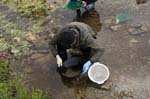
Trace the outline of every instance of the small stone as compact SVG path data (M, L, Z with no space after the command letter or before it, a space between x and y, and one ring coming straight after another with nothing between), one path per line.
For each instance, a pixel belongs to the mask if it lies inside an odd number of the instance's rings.
M134 28L130 28L129 27L128 32L131 33L136 30Z
M104 24L111 24L112 20L113 19L106 19L105 21L104 19Z
M142 26L141 29L142 30L146 32L148 31L148 28L146 26Z
M11 51L13 54L19 53L20 51L18 49L12 48Z
M120 22L120 20L118 19L116 19L116 24L119 24Z
M105 27L109 28L109 27L112 23L112 19L108 19L104 20L104 23Z
M140 28L141 29L129 28L128 31L130 34L135 35L139 35L145 33L147 32L145 31ZM144 29L144 28L143 27L143 29Z
M141 28L142 25L139 23L133 23L129 26L132 28Z
M139 42L135 39L133 37L130 41L130 43L137 43Z
M19 43L21 42L21 38L19 37L14 37L13 39Z
M52 34L49 34L49 37L53 38L55 34L54 33L50 33Z
M145 26L140 25L142 24L131 24L129 29L128 30L129 33L133 35L137 35L141 34L141 35L147 32L148 30L149 29Z
M29 33L25 36L26 40L33 42L35 42L37 40L36 36L31 33Z
M117 31L120 26L121 28L121 25L115 25L110 27L113 31Z

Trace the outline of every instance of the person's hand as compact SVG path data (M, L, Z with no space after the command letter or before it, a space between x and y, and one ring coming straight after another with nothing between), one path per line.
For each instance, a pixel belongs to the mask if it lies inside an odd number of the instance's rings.
M88 61L83 65L82 74L85 74L88 70L92 63L90 62L92 61Z
M82 2L84 9L87 5L88 4L84 1L82 1Z
M72 1L71 0L67 0L68 3Z
M58 67L61 67L63 62L62 61L61 57L58 55L56 55L56 58Z

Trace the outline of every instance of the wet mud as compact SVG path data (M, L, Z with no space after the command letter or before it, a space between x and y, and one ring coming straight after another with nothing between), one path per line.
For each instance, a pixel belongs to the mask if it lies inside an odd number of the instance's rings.
M92 27L95 32L99 32L98 33L99 40L98 38L99 46L105 47L105 52L101 60L101 62L105 64L109 67L111 75L108 81L103 85L98 85L93 83L89 80L87 76L80 78L79 77L72 79L65 78L60 75L57 71L57 67L55 58L54 58L49 50L47 53L42 53L38 52L38 51L27 57L22 58L17 60L12 58L11 62L15 65L13 65L15 73L23 78L23 82L28 88L34 87L39 88L43 90L48 92L52 99L148 99L150 96L150 76L149 78L150 70L150 58L149 49L147 43L149 39L149 31L150 25L149 18L150 4L146 2L146 5L139 6L139 8L135 8L137 7L136 1L130 0L106 0L103 2L96 2L96 11L84 14L82 18L79 21L86 23ZM62 26L74 20L75 13L69 12L61 9L53 13L52 16L54 16L59 20L52 23L56 23ZM128 12L132 19L129 21L122 24L120 28L117 29L117 31L112 31L109 27L111 23L116 14L120 13L123 12ZM148 27L147 33L142 34L134 36L129 34L128 30L130 23L140 23ZM43 45L34 50L43 49L48 49L47 45L48 41L43 39L36 43ZM3 12L8 9L6 7ZM49 27L52 26L50 22ZM12 18L6 17L11 20ZM45 43L41 43L42 40Z
M92 11L88 11L84 12L82 16L80 17L82 18L78 18L76 21L82 22L88 24L96 33L100 31L102 25L100 20L100 16L99 15L95 9L90 10Z

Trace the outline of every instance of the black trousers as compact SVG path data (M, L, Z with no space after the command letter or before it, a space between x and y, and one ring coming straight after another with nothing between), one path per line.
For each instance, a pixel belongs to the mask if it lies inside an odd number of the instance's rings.
M79 56L78 54L77 56L75 55L70 58L68 58L67 54L67 50L63 45L62 47L59 43L57 46L57 50L60 57L62 58L63 62L63 67L68 68L75 67L79 66L78 67L84 66L82 65L91 58L91 48L89 47L82 47L78 50L82 50L81 51L83 55Z

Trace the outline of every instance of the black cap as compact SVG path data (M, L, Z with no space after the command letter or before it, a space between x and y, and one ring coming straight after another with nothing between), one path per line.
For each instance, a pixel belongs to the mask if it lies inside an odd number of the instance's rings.
M66 29L62 31L60 37L61 35L60 40L61 44L63 44L63 45L68 47L69 46L74 42L75 36L75 31L72 29Z

